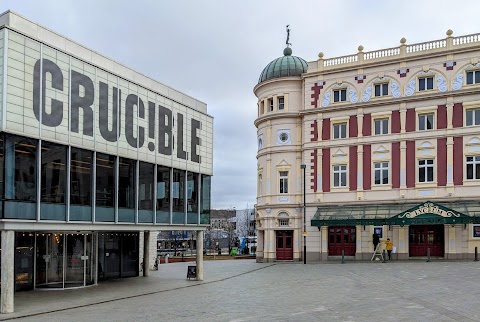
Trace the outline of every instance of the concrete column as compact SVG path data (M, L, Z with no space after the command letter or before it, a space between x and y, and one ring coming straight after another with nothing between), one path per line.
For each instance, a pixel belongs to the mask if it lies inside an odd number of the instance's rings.
M149 274L150 250L150 231L145 231L144 234L143 253L143 276L148 278Z
M1 232L1 251L2 249L1 258L1 294L0 313L13 313L14 311L14 265L14 258L15 232L8 230Z
M199 281L203 281L204 277L203 258L203 251L204 235L204 231L200 230L201 231L197 231L197 241L196 254L196 280Z

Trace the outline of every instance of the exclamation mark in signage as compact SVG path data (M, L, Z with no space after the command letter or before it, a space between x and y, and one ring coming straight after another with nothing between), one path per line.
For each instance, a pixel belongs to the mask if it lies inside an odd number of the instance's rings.
M154 135L155 133L155 103L151 102L149 102L149 116L148 120L149 122L148 129L148 133L149 139L148 148L151 152L155 151Z

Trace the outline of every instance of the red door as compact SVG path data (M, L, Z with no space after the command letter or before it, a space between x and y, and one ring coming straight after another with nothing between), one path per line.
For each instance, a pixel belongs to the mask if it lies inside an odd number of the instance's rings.
M328 251L330 256L342 256L342 250L344 250L344 256L355 256L356 248L356 230L355 226L340 226L338 227L329 227L329 240Z
M409 227L409 256L414 257L423 257L427 256L427 249L430 248L430 256L444 257L444 225L415 225Z
M284 230L286 231L277 231L276 234L276 256L277 260L293 260L293 231L289 230Z

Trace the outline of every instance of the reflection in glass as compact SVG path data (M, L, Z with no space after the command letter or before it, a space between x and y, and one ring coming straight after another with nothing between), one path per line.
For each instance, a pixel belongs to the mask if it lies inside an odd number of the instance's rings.
M46 288L63 288L63 270L64 250L64 246L63 242L64 234L54 233L37 233L36 240L36 287L39 288L43 287Z
M155 167L153 164L141 162L139 164L139 206L138 221L145 223L153 223L153 210L154 200L153 196L154 192L154 173Z
M85 238L84 234L66 234L66 259L65 282L65 287L78 287L84 285L84 262L83 258L84 254Z
M119 158L119 181L118 204L119 208L118 213L118 220L121 222L135 222L135 193L136 171L136 161L134 160L123 158Z
M170 223L170 168L162 166L157 166L157 194L156 198L157 202L156 209L156 223Z
M210 224L210 218L211 196L211 176L202 175L201 178L201 197L202 195L201 202L201 224Z
M70 220L87 221L91 221L92 219L91 215L92 195L92 165L93 153L89 151L71 147L71 164L70 177L71 181L70 186Z
M195 173L188 172L187 179L187 224L197 224L198 222L198 184L198 179L199 175Z
M36 140L9 135L6 135L6 140L4 150L5 187L4 194L5 201L4 210L4 218L32 219L36 219L36 202L37 198L36 175L36 163L37 147L38 141Z
M115 156L108 155L100 153L96 153L96 197L95 204L96 202L95 220L102 222L115 222Z
M181 170L173 169L173 184L172 188L173 200L173 214L172 223L177 224L181 224L185 223L185 202L184 204L185 196L185 171Z
M42 142L41 165L41 219L60 220L65 220L66 214L66 200L65 195L67 151L67 147L43 141Z

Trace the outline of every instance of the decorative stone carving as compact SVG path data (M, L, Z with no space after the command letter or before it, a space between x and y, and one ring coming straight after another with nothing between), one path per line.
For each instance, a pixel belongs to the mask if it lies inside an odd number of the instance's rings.
M366 87L362 96L362 100L363 102L367 102L371 99L372 91L372 85L370 85Z
M405 94L407 96L413 96L415 92L416 84L416 79L414 76L409 82L406 89Z
M392 80L391 83L392 96L395 98L399 98L401 96L400 87L398 83L396 81Z
M438 91L441 92L446 92L448 88L447 87L447 83L444 77L439 73L437 75L437 83Z
M452 89L454 90L458 90L462 88L463 84L463 71L460 71L455 77L453 83Z
M326 93L323 98L322 103L322 107L328 107L330 103L331 92L330 91Z
M358 101L358 96L354 88L352 87L351 86L349 90L349 94L350 102L353 103L357 103Z

